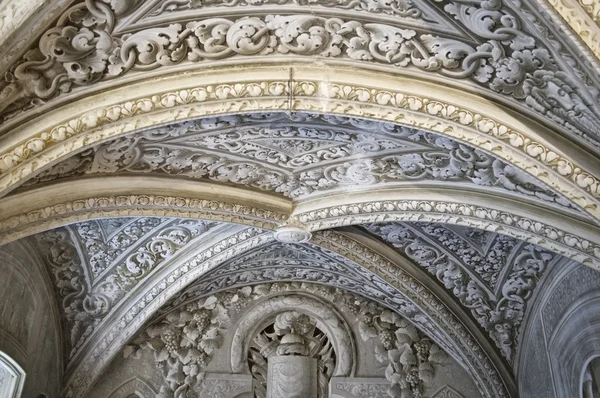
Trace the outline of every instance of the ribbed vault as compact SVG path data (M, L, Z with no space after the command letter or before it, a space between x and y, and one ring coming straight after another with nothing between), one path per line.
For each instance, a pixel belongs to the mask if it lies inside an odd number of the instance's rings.
M36 264L37 280L54 298L42 301L53 309L54 345L61 396L87 397L115 359L131 352L131 342L150 336L155 326L190 307L200 314L207 297L245 294L258 300L277 300L277 290L257 294L265 286L284 286L299 297L320 290L323 296L372 301L377 313L414 337L412 343L430 340L468 373L482 397L518 397L517 373L534 301L546 276L581 264L600 269L600 117L596 10L583 1L566 6L554 1L380 0L147 1L7 1L0 6L0 128L0 243L8 264ZM580 28L571 16L580 15L591 35L561 35L561 27ZM124 394L137 385L155 395L147 381L133 378L116 392ZM435 397L457 393L450 386ZM189 381L170 384L185 389Z

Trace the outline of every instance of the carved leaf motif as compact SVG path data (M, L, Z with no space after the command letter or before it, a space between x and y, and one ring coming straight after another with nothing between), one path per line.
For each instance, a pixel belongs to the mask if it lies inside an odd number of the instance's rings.
M595 145L600 132L600 114L594 98L598 90L570 76L571 70L561 70L542 41L521 26L528 23L500 0L491 7L486 6L489 2L454 1L444 5L444 10L455 18L479 43L462 42L451 37L440 37L390 25L320 17L314 14L252 16L234 20L215 18L161 27L146 28L116 38L114 31L114 20L135 8L136 1L123 8L96 0L88 4L90 9L70 8L56 26L45 33L35 48L13 67L0 92L3 116L8 117L35 105L39 99L46 100L68 91L74 86L90 85L102 79L110 79L133 70L145 70L172 65L186 61L197 62L236 56L265 55L270 53L312 55L328 57L345 57L363 62L372 62L399 67L411 66L453 78L469 78L495 92L510 96ZM322 5L408 16L421 16L420 10L408 1L385 2L378 0L328 0ZM160 6L157 12L192 7L196 3L173 0ZM213 2L209 5L256 4L250 1L231 0L223 3ZM284 4L285 0L265 0L257 3ZM297 0L301 3L311 4L311 0Z
M466 306L484 329L489 333L490 337L508 360L512 360L527 302L542 274L557 256L533 245L518 244L514 239L499 235L494 236L494 244L490 246L487 253L481 253L474 249L456 232L441 225L427 224L396 223L398 224L367 225L368 230L382 237L432 274ZM496 276L504 267L509 267L508 276L500 282L500 295L496 298L485 284L473 277L470 270L474 269L487 281L491 270ZM432 237L445 246L444 250L432 243ZM402 329L397 336L401 342L407 336ZM492 284L491 289L498 290L498 286ZM514 263L508 263L510 258ZM491 280L496 281L495 276Z

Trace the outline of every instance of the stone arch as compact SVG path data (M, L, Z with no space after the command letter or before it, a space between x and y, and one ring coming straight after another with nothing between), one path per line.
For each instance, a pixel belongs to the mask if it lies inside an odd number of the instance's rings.
M23 389L25 378L25 372L17 362L1 351L0 352L0 395L7 398L19 398Z
M356 352L355 343L348 325L341 315L324 301L312 296L300 294L283 294L280 296L271 298L263 302L258 302L247 311L237 324L231 347L231 363L232 371L236 373L248 372L248 349L252 338L268 317L272 317L282 312L289 311L297 311L315 318L319 327L326 332L333 343L336 354L339 360L333 376L350 377L354 375L356 363Z
M439 285L420 282L415 275L425 275L423 270L409 262L393 249L382 244L372 248L373 242L365 237L329 231L319 236L313 236L313 243L352 261L366 273L380 279L383 289L391 289L401 295L405 295L424 315L420 320L425 330L465 367L475 379L484 396L499 397L513 396L515 389L514 382L505 362L481 329L459 304L449 297L449 293ZM120 304L118 309L113 314L113 321L94 333L100 337L86 346L86 351L92 354L80 357L67 384L65 397L72 397L84 394L108 363L139 330L156 311L179 293L183 288L223 262L273 239L271 233L240 229L239 233L228 237L225 241L203 249L201 253L195 252L170 264L145 282L145 287ZM394 308L403 306L392 298L381 303ZM439 297L446 297L443 303Z
M73 222L102 217L133 216L174 216L231 222L273 230L287 223L299 223L313 231L336 227L386 221L425 221L463 225L497 232L529 242L596 268L600 267L600 227L585 221L549 209L504 197L441 187L385 190L329 195L326 202L319 199L296 203L286 199L235 187L226 187L210 182L189 181L184 184L164 178L148 177L140 181L126 177L101 177L57 184L0 200L0 241L5 242Z
M68 107L49 110L44 117L26 124L0 148L1 169L0 188L6 193L36 173L64 158L94 144L134 131L180 120L235 112L242 107L246 112L272 110L279 111L289 109L289 85L294 87L292 110L314 111L383 120L415 127L445 135L495 153L514 166L524 170L564 195L595 218L600 214L597 204L598 164L591 158L582 159L585 165L573 161L578 155L578 148L563 141L551 143L553 135L541 126L524 124L521 117L503 108L479 102L474 106L477 97L420 82L416 84L401 76L383 76L348 70L332 75L332 69L313 66L297 68L293 84L288 81L287 70L276 65L248 70L243 81L239 80L239 70L228 71L225 67L219 75L223 84L202 84L214 80L210 73L196 71L183 79L179 76L162 77L160 84L124 86L105 92L98 98L89 97ZM401 93L382 88L391 86L406 87ZM163 87L174 87L167 92ZM81 110L74 116L73 109ZM122 97L131 99L122 103ZM314 75L323 76L315 81ZM426 98L419 94L427 92Z

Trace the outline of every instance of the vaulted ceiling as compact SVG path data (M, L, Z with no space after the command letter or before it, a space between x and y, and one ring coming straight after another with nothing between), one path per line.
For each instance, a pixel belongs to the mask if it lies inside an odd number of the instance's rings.
M8 1L0 5L0 138L0 243L7 253L19 247L48 272L47 288L53 290L60 328L64 397L84 396L112 360L146 325L167 309L210 292L268 282L301 282L322 284L352 292L375 301L406 318L465 367L485 397L517 397L519 389L516 376L531 304L542 289L546 272L578 262L600 269L600 50L597 6L584 0L452 0L293 0Z

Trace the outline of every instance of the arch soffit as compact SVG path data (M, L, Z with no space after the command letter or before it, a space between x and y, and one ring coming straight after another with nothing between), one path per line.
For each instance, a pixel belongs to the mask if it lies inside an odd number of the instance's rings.
M312 231L351 225L396 221L431 222L461 225L501 233L538 245L556 253L596 268L600 268L600 229L596 226L550 209L494 194L437 187L372 190L368 192L341 193L298 203L269 194L210 182L188 181L183 183L175 179L155 177L138 178L113 176L91 178L59 183L1 199L0 204L0 242L5 243L15 239L70 223L95 218L134 216L164 216L203 219L243 224L269 230L288 224L298 224Z
M581 157L580 148L532 121L505 108L474 95L422 81L416 82L405 76L366 73L359 69L334 69L320 66L294 67L294 78L291 82L284 66L248 66L242 81L239 69L222 68L219 72L194 71L187 74L157 77L153 84L136 83L108 91L47 112L5 136L0 146L0 189L5 194L32 176L77 152L96 144L135 131L169 123L215 115L257 111L284 110L319 112L374 119L397 123L444 135L487 151L534 176L597 219L600 214L598 203L600 188L596 176L600 174L600 165L593 156ZM400 92L384 88L390 86L403 88ZM579 165L571 159L580 159Z
M371 272L405 296L423 311L429 319L424 323L451 340L459 362L464 364L475 379L485 397L507 397L514 396L516 389L512 375L506 363L484 333L460 305L454 302L443 288L423 277L415 277L415 273L424 274L423 270L410 263L394 250L381 243L377 243L362 234L357 235L327 231L313 237L314 244L337 253ZM156 312L191 283L226 261L272 240L272 235L268 233L248 233L241 231L235 239L231 237L219 242L200 253L195 253L170 264L144 284L144 288L126 299L112 314L110 321L94 334L95 338L89 340L70 364L65 386L65 397L83 396L112 359ZM376 249L370 248L375 243Z

